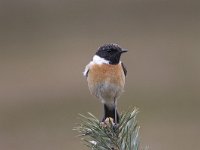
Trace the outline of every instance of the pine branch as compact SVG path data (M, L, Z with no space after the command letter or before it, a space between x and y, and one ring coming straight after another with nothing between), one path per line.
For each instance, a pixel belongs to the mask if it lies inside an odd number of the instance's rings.
M137 123L136 117L138 113L138 111L135 107L134 109L121 114L120 118L120 122L117 125L114 123L112 118L106 118L105 122L100 122L95 116L90 113L89 112L87 116L81 115L81 122L79 126L73 129L80 133L81 138L84 142L86 146L93 150L139 150L139 142L140 144L139 137L139 127Z

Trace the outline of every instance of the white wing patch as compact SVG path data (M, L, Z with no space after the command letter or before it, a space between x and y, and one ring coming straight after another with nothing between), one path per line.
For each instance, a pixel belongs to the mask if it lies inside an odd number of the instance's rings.
M88 65L87 64L83 73L84 76L87 76L87 74L92 65L97 64L101 65L102 64L109 64L109 61L104 59L105 58L102 58L96 55L94 55L93 59Z
M91 66L93 62L91 61L88 65L87 64L83 73L83 74L86 78L87 74L88 70L89 72L90 66Z

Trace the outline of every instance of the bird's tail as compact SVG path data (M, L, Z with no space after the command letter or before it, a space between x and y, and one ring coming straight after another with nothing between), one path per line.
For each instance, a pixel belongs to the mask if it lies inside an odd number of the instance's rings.
M104 120L109 117L113 118L115 123L119 123L119 115L115 106L116 105L109 106L105 104L104 105L104 116L102 121L106 121Z

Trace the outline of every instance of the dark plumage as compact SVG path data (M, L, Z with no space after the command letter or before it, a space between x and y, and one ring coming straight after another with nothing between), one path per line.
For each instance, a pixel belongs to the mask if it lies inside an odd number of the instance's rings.
M120 60L120 57L122 53L127 52L127 50L120 48L119 45L115 44L106 44L102 46L101 46L96 53L96 55L100 56L101 58L105 58L104 59L109 61L109 64L118 64Z

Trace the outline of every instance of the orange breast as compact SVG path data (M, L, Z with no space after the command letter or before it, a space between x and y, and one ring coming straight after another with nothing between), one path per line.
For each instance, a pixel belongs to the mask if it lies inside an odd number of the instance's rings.
M114 84L123 88L125 83L125 77L121 64L113 65L108 64L104 64L98 65L100 64L95 64L93 65L92 65L89 71L88 76L88 83L91 84L97 84L101 82L108 82Z

